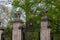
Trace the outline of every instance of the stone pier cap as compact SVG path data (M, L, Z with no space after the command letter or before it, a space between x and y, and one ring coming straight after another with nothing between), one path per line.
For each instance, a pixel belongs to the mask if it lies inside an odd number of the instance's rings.
M41 21L50 21L50 20L47 16L43 16L42 18L41 16Z

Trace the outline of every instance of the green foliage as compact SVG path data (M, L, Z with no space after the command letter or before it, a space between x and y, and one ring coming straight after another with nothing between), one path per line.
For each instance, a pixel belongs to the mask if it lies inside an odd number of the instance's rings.
M4 33L3 31L4 38L9 38L9 40L13 39L12 38L12 24L9 22L7 26L7 27L4 28Z
M23 3L21 3L21 0L14 0L13 5L13 6L17 7L21 7L26 13L26 21L30 21L28 20L32 18L36 24L35 26L37 27L39 23L41 16L41 11L45 9L49 10L48 11L48 14L46 14L49 18L51 20L50 24L51 22L52 32L56 32L57 29L58 31L57 27L60 28L60 0L32 0L34 1L30 0L24 0L26 1L23 0ZM39 3L45 4L42 6L38 6ZM20 3L20 4L19 5L19 3ZM60 29L59 28L59 30L60 30Z
M18 1L20 0L14 0L13 5L16 7L18 7L20 2Z
M39 33L37 32L30 32L29 35L30 33L29 38L29 40L39 40ZM33 35L33 36L32 37L32 35Z
M36 12L40 10L39 9L38 5L40 1L41 0L36 0L38 1L34 0L33 1L31 0L24 0L26 1L23 0L24 4L22 2L21 4L21 0L19 1L20 0L16 0L18 1L14 0L13 5L15 7L19 7L23 9L25 11L26 15L26 21L28 21L32 18L35 22L37 24L39 24L40 18L40 12ZM16 5L19 4L20 1L20 4L21 5Z
M60 34L54 34L53 40L60 40Z

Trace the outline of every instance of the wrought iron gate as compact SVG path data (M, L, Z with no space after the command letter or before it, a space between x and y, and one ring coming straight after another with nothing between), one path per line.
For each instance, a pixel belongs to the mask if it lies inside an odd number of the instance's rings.
M29 31L25 29L23 32L23 40L40 40L40 32L34 31Z
M23 28L23 40L40 40L40 28L35 28L34 24L32 23L34 22L31 22L27 24L26 28ZM36 31L37 30L39 31Z
M1 36L1 40L4 40L4 37L2 32Z

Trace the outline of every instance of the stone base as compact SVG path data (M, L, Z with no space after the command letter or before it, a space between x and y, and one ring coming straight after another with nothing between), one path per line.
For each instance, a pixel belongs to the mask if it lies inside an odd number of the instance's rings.
M50 29L44 29L46 30L41 30L40 35L41 33L40 37L40 40L50 40Z
M4 31L0 30L0 40L1 40L1 35L3 32Z
M21 30L13 30L12 36L12 40L22 40L22 37Z

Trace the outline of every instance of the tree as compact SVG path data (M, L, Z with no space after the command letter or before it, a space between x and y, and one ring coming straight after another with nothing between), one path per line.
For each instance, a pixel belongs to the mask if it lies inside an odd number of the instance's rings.
M5 40L12 40L12 23L10 21L7 26L7 27L4 28L3 36Z
M21 0L23 1L19 0L14 0L13 2L13 6L16 7L20 7L21 8L25 11L26 15L26 22L29 22L30 18L31 20L32 18L35 23L36 28L35 26L36 29L38 27L39 29L38 24L40 26L41 15L42 17L41 12L41 11L46 10L48 10L48 13L46 14L45 15L49 17L50 20L51 30L52 28L51 32L54 33L58 33L56 32L60 33L59 29L60 31L60 0Z
M60 27L60 10L59 12L60 8L60 4L59 6L60 2L60 0L22 0L24 1L18 0L14 0L13 5L15 7L19 7L23 9L25 11L26 15L26 20L29 21L31 17L34 21L34 23L35 21L37 26L40 25L41 12L43 10L48 10L48 13L44 15L47 15L51 21L50 21L52 29L52 32L56 32L56 27ZM57 30L58 30L58 29L57 28Z

